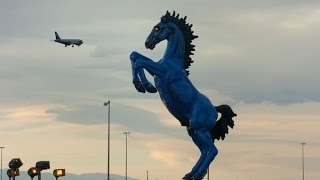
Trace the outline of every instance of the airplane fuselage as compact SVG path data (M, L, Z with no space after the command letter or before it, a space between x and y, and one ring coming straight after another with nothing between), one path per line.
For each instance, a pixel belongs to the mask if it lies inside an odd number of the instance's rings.
M71 46L75 45L79 46L84 43L83 42L83 41L79 39L57 39L53 41L66 45L65 46L73 45Z

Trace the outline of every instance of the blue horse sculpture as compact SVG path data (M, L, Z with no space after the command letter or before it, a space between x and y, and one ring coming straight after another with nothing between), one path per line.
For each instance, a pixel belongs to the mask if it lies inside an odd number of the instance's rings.
M156 25L153 28L145 43L145 47L152 50L160 42L164 40L168 41L167 47L165 52L163 58L156 62L142 55L135 51L131 53L130 58L132 67L133 83L138 92L148 92L153 93L158 92L163 103L172 115L179 120L182 126L186 126L189 135L200 150L201 156L190 172L185 175L182 179L193 180L201 180L206 175L208 167L218 153L218 151L214 144L215 139L224 139L228 131L228 126L233 128L235 122L231 119L236 115L228 105L223 105L215 107L206 96L200 93L192 84L188 77L189 73L186 69L190 66L193 61L190 57L193 53L195 46L191 44L193 39L199 37L194 35L191 29L192 24L186 23L186 16L183 18L179 18L179 14L176 15L174 11L171 15L167 10L165 15L161 17L161 21ZM155 88L147 79L144 72L144 69L150 73L154 78ZM217 122L218 113L222 113L220 118Z

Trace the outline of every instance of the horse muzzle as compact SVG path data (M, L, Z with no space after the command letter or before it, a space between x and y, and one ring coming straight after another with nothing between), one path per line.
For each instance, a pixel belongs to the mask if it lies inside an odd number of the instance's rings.
M160 41L160 39L156 36L151 36L151 37L149 36L146 41L145 43L145 47L148 49L153 50L155 47Z
M156 45L153 43L145 42L145 46L148 50L149 49L153 50L154 49Z

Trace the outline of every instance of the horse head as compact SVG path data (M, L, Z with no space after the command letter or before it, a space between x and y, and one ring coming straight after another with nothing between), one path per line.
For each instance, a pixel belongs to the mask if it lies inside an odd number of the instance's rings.
M199 36L193 34L192 28L192 24L186 22L187 16L180 18L178 13L177 15L174 10L171 15L167 10L166 14L161 17L161 21L153 27L150 33L145 42L145 48L153 50L157 44L164 40L168 40L168 44L167 48L166 53L170 54L171 53L179 53L182 57L182 64L188 75L189 73L187 69L191 64L193 62L190 56L194 54L193 52L195 45L191 44L194 39ZM179 48L175 48L175 46L179 45Z
M168 21L163 17L162 17L160 22L154 26L146 40L145 45L146 48L149 49L153 50L157 44L166 39L168 39L168 38L170 34L170 30L171 32L169 25L168 26Z

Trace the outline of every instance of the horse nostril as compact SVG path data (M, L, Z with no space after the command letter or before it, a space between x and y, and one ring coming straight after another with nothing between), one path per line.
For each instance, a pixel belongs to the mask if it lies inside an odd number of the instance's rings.
M150 48L151 45L150 44L147 40L145 43L145 47L148 48Z

